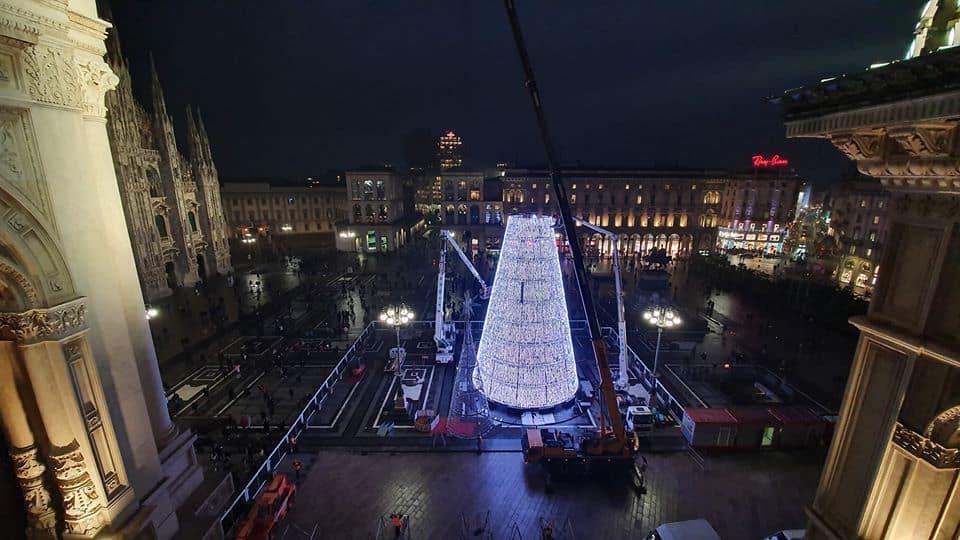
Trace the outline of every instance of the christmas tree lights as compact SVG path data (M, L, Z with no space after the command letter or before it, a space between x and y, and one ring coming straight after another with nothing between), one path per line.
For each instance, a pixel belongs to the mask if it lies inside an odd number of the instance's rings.
M508 219L477 356L479 372L475 374L488 399L507 406L524 409L548 408L568 401L574 397L578 386L578 380L560 267L553 228L554 219L546 216L517 216Z

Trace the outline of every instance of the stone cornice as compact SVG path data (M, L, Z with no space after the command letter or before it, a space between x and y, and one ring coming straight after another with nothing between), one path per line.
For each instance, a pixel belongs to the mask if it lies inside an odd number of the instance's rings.
M895 427L893 435L893 442L909 453L939 469L960 469L960 450L952 448L947 448L908 428L898 422Z
M6 339L12 339L21 343L30 343L60 340L86 328L85 318L87 309L85 297L81 297L74 300L49 308L32 309L21 313L0 313L0 336Z
M787 91L770 101L781 104L788 122L803 118L821 117L840 110L849 110L871 105L907 100L914 101L925 96L942 92L946 89L960 88L960 49L951 48L905 61L896 61L884 66L826 80L819 83Z
M824 137L832 133L857 130L861 131L891 126L945 119L960 115L960 91L953 91L885 104L859 104L842 111L833 111L819 115L794 119L788 117L785 123L787 137Z
M936 343L927 338L920 338L895 328L888 324L873 321L864 316L850 317L849 322L853 325L862 333L873 337L881 342L899 350L919 356L925 356L956 367L960 367L960 352L952 349L940 343Z

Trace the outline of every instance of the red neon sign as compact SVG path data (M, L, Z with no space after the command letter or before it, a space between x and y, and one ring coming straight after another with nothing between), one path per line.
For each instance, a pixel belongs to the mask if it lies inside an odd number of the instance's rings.
M759 168L766 167L775 167L786 166L790 163L787 159L781 158L780 154L776 154L767 159L762 155L754 155L752 158L753 167Z

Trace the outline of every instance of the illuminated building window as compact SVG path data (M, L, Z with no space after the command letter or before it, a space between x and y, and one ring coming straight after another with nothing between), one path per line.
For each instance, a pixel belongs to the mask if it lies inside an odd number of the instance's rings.
M874 216L873 219L873 223L874 225L878 225L880 222L880 217L878 216Z
M573 183L575 184L572 184L571 189L575 189L577 188L577 184Z
M537 184L535 183L533 184L532 185L532 189L537 189Z
M849 254L851 255L855 255L856 251L856 247L855 245L851 245L849 248ZM849 280L850 279L846 280L849 281Z
M549 193L545 193L544 196L544 204L549 204L550 200L550 195Z
M480 196L480 191L478 190L471 190L470 193L470 200L473 201L479 201L481 197Z
M625 190L629 190L630 188L630 184L626 184L625 186Z
M599 190L602 190L603 188L603 184L599 184L598 187Z
M635 205L641 205L642 203L642 195L638 194L637 193Z
M872 248L868 248L865 253L866 257L871 257L872 255Z
M570 194L570 203L572 204L576 204L577 202L577 198L576 194L572 194L571 196Z
M865 199L861 199L859 204L860 208L864 208L867 206L867 202Z
M614 218L614 226L617 227L621 227L622 225L622 216L618 213Z

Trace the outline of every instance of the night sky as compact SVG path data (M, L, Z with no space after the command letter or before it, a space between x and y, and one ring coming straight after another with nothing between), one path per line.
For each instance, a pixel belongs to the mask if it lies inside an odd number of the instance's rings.
M180 128L187 103L201 107L222 177L295 176L385 162L404 165L403 140L414 128L428 128L435 134L453 128L463 137L467 165L490 166L500 159L522 164L545 162L503 6L500 0L260 1L220 0L113 0L113 15L141 97L148 90L148 52L153 53L170 108ZM612 166L648 166L673 162L692 167L746 167L753 153L781 153L812 181L832 180L845 168L845 160L826 142L809 140L785 141L779 110L764 98L831 76L862 70L871 63L903 57L922 3L918 0L685 0L564 1L556 0L518 0L518 9L556 145L564 162Z

